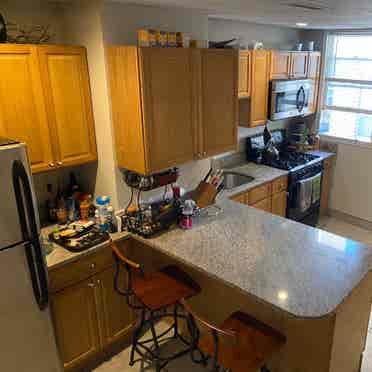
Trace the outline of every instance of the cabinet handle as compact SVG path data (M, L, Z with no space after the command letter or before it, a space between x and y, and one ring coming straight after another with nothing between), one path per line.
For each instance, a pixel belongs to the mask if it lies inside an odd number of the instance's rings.
M55 163L51 162L49 163L49 167L55 167Z
M97 266L96 265L95 263L91 263L90 266L91 269L93 269Z
M58 161L57 164L58 166L62 166L63 164L63 162L62 161Z
M91 282L89 284L88 282L88 287L93 288L95 287L95 284Z

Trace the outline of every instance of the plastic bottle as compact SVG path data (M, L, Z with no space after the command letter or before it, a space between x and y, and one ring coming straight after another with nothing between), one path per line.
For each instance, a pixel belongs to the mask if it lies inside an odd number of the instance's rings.
M109 212L108 209L110 201L110 198L107 196L96 197L98 198L96 200L98 216L99 224L98 222L99 228L102 232L107 232L109 227L108 222L109 224L109 220L108 216Z

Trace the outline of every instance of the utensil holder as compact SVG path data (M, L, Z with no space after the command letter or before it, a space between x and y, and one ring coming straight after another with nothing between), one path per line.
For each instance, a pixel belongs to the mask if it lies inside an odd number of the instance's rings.
M201 182L195 190L194 189L193 195L193 199L199 208L204 208L214 204L217 194L217 189L212 184L204 182Z

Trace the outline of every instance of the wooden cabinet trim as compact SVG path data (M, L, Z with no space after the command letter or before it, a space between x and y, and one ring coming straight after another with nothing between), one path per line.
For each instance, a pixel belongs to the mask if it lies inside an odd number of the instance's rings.
M262 200L251 205L251 207L271 213L272 209L272 199L273 198L269 197Z
M249 191L249 198L250 204L254 204L266 198L271 195L272 191L272 186L271 182L269 182L255 188Z
M273 194L282 192L283 191L287 191L288 185L288 177L286 176L284 176L273 181L272 186L272 192Z
M238 83L239 81L238 97L239 99L248 98L251 96L251 73L252 75L251 60L252 56L251 51L241 50L239 53L239 64Z
M272 195L272 214L274 214L282 217L286 217L287 197L287 191L283 191Z
M85 256L79 257L75 261L68 263L64 266L58 267L49 271L49 288L51 292L57 292L69 286L91 277L97 273L114 265L114 261L112 257L111 249L108 245L97 252Z

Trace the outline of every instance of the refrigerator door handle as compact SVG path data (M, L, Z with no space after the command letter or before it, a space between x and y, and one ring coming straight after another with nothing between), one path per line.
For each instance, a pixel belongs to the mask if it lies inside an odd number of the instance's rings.
M44 263L43 255L40 243L33 202L30 183L25 169L21 161L16 160L13 164L13 183L22 234L25 245L26 255L36 302L41 310L46 308L49 300L47 275ZM26 203L26 209L24 203L24 199Z

